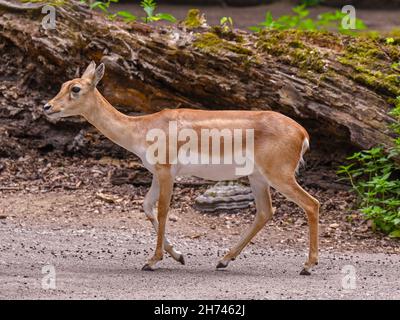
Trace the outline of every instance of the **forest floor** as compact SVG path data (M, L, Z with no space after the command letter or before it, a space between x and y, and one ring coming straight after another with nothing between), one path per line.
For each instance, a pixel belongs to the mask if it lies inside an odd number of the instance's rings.
M148 187L129 184L113 185L111 177L119 170L135 170L137 163L133 160L122 160L105 157L97 160L92 158L66 157L56 153L38 154L33 152L18 159L2 159L0 177L0 299L61 298L90 299L94 298L149 299L171 298L237 299L336 298L352 299L357 298L400 298L400 282L398 278L398 267L400 262L398 241L372 231L368 224L351 209L355 200L350 193L332 183L332 189L320 182L329 176L329 169L311 166L300 175L300 182L322 202L320 263L310 277L300 276L299 272L306 257L308 248L308 231L305 217L301 210L278 194L273 193L274 205L277 209L273 219L235 261L225 271L216 271L215 266L218 260L251 223L255 212L254 206L244 210L206 214L199 212L193 204L195 198L208 187L181 180L176 186L167 231L169 238L186 255L186 265L182 266L166 256L154 273L139 270L154 250L156 236L140 207ZM56 289L43 289L42 267L54 266L56 274ZM347 270L355 270L356 288L346 288ZM314 177L312 182L306 180L307 175Z

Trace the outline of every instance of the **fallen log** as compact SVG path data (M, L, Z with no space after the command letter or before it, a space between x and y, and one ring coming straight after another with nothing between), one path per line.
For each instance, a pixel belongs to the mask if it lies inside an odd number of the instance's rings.
M386 43L384 38L368 36L352 37L325 32L285 31L270 30L258 34L207 25L198 12L192 11L186 20L174 26L151 25L134 22L111 21L104 16L91 10L77 1L71 1L56 7L56 29L44 29L41 23L43 16L39 8L42 4L27 5L7 0L0 0L0 46L2 59L11 56L20 73L7 72L13 61L2 61L3 97L13 82L25 94L37 89L43 96L34 103L28 103L24 106L12 106L28 116L24 117L25 128L36 128L40 122L40 130L34 130L35 138L50 139L54 131L51 123L41 115L38 105L57 92L61 83L78 75L90 60L106 63L106 74L100 89L111 103L126 112L154 112L167 108L203 108L207 109L272 110L281 112L297 120L311 132L312 140L325 145L333 144L338 148L369 148L378 144L390 145L392 134L387 126L395 120L388 115L393 98L400 94L400 71L392 66L400 60L400 35L395 35L393 43ZM59 127L61 131L85 126L78 120L62 120L68 125ZM12 127L13 114L0 110L1 123ZM53 144L63 144L66 140L52 139ZM1 108L11 107L2 103Z

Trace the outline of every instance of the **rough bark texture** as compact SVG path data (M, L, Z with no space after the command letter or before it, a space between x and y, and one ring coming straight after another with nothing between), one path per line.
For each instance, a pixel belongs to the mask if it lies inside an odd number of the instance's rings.
M12 82L16 97L24 95L25 105L1 105L1 123L12 129L14 118L24 122L25 133L47 140L51 136L53 145L62 145L66 141L56 138L55 129L41 114L38 106L58 91L60 83L76 76L92 60L106 63L106 74L100 89L111 103L127 112L154 112L164 108L249 109L275 110L295 118L310 131L313 139L322 143L337 143L337 146L367 148L380 143L390 144L391 134L387 125L394 121L387 113L391 107L390 100L399 94L400 72L391 66L400 60L400 37L396 34L394 43L388 44L383 39L357 38L317 32L283 31L268 31L258 34L228 30L218 27L211 28L201 23L193 11L191 19L174 26L168 27L111 21L73 1L57 8L56 30L46 30L40 25L43 17L40 3L27 6L0 0L0 42L2 70L0 95L10 98ZM63 132L84 127L81 120L61 120L65 123L57 129ZM35 89L43 96L28 98Z

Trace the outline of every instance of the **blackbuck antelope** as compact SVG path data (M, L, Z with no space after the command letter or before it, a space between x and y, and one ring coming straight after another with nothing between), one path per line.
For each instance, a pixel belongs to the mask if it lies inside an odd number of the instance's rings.
M305 129L293 120L281 114L270 111L205 111L185 109L167 110L148 115L132 117L120 113L95 88L104 75L105 68L102 63L97 67L92 61L81 77L64 83L59 93L43 107L47 117L54 118L81 115L112 141L137 155L142 160L143 164L153 175L152 184L143 202L144 211L157 233L157 243L155 253L146 263L142 270L153 270L158 262L163 259L163 250L167 252L178 262L185 264L183 255L165 237L166 224L175 176L190 175L213 180L231 180L247 175L255 198L256 210L255 220L237 244L217 263L217 268L225 268L244 248L273 215L273 210L270 192L271 186L301 207L307 214L309 225L309 256L300 274L310 275L310 269L318 263L318 232L319 202L299 186L295 177L296 171L309 144L309 137ZM246 136L234 134L228 139L215 143L213 132L226 137L228 133L241 131L246 131ZM213 152L223 149L224 156L232 152L226 163L216 161ZM238 170L244 162L238 160L244 153L246 158L246 164L251 164L251 170ZM196 140L188 149L187 138L197 139L200 135L203 141ZM180 157L182 150L192 153L189 158ZM158 200L158 215L152 212ZM209 134L205 139L203 135L204 130L209 130ZM153 155L148 150L158 149ZM178 138L171 132L179 132ZM165 133L164 138L156 133ZM175 145L178 150L172 150Z

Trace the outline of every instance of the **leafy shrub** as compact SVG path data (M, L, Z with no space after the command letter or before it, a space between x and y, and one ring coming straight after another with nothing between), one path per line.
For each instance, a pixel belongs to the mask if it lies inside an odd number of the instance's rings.
M176 18L170 14L166 13L158 13L156 14L154 13L157 6L155 0L143 0L140 4L144 11L146 12L147 16L142 18L143 21L147 23L147 22L163 20L171 22L175 22Z
M119 1L117 0L107 0L106 2L100 1L96 1L92 3L91 3L88 1L81 0L82 3L84 3L88 2L90 8L93 9L97 8L104 12L105 13L109 14L108 10L111 3L116 3Z
M366 218L374 221L374 226L387 233L392 237L400 237L400 167L393 159L400 157L400 96L395 100L395 108L390 112L397 120L391 127L398 137L394 141L396 145L387 152L382 146L355 153L349 158L350 164L345 166L341 166L338 173L345 176L350 181L352 188L357 194L359 198L359 208Z
M234 25L232 17L229 17L225 16L220 19L220 26L224 32L228 32L233 30Z
M300 0L299 3L301 5L305 5L303 6L309 7L316 6L324 2L324 0Z
M110 12L109 8L112 3L118 3L120 0L112 0L96 1L92 3L88 0L81 0L82 3L87 3L91 9L97 8L104 12L109 19L115 19L116 17L120 17L126 22L137 21L138 17L127 11L119 11L115 13ZM172 15L167 13L155 13L157 5L155 0L143 0L139 3L146 15L146 16L139 18L146 23L150 22L164 20L164 21L175 22L176 18Z
M250 27L249 29L256 32L260 32L264 29L273 29L284 30L289 29L312 30L322 30L335 29L343 33L351 34L354 31L342 28L342 20L347 14L340 11L321 13L315 21L309 17L310 12L307 10L305 5L301 5L293 8L294 15L284 15L275 20L273 18L272 14L268 11L266 14L265 20L256 26ZM362 20L356 18L356 29L361 30L366 28Z

